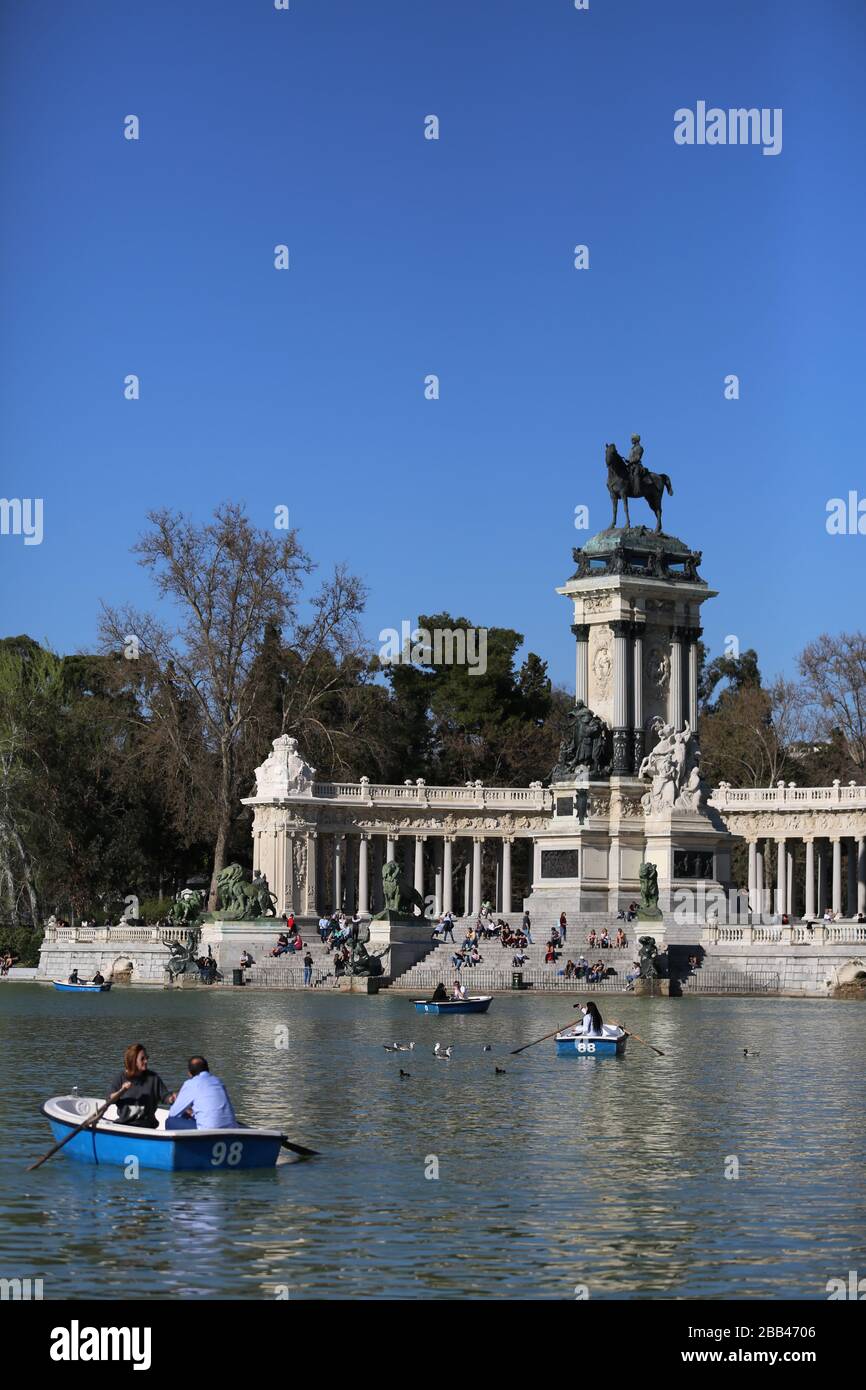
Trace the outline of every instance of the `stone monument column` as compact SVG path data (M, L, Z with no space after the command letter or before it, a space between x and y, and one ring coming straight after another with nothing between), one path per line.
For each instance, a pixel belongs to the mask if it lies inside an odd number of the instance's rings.
M334 890L334 911L340 911L342 906L344 835L334 834L333 878Z
M362 833L359 838L358 853L358 902L357 907L359 915L370 915L368 858L369 840L368 834Z
M847 886L846 915L851 918L857 917L857 840L853 837L847 837L846 841L847 857Z
M823 838L817 841L817 915L822 916L828 905L827 882L827 853L826 842Z
M317 833L309 832L307 836L307 867L306 890L306 915L317 916L318 894L317 855Z
M443 843L443 897L442 912L453 912L453 867L452 863L453 841L452 836L445 836Z
M748 898L751 911L755 915L758 911L757 902L757 842L749 839L748 846Z
M683 729L682 644L682 632L681 628L673 627L670 634L670 662L669 721L673 726L676 732Z
M842 910L841 846L841 839L837 836L832 839L832 908L834 915Z
M437 919L442 916L443 908L443 848L442 841L438 838L431 841L434 872L434 914Z
M857 842L858 848L858 875L857 912L866 914L866 837L860 837Z
M785 839L776 840L777 864L777 878L776 911L780 915L787 912L787 867L786 844Z
M424 842L426 838L424 835L416 835L415 839L414 858L414 887L416 892L424 899Z
M480 915L482 903L482 848L483 838L475 836L473 840L472 885L472 909L474 916Z
M757 907L757 912L759 916L763 914L764 910L764 852L760 838L756 843L756 886L758 906Z
M575 699L589 704L589 624L573 624L571 628L576 640L576 668Z
M632 628L633 713L632 745L633 749L633 770L636 774L646 753L645 740L643 697L643 626L635 623Z
M815 917L815 868L814 841L811 837L805 841L805 902L804 911L807 919Z
M396 856L396 837L390 834L385 838L387 839L386 850L386 862L390 863L395 862Z
M696 730L698 726L698 642L702 634L702 627L691 627L688 632L688 721L691 729Z
M612 773L626 775L631 771L632 748L628 714L629 667L628 649L631 624L623 620L615 620L610 623L614 643L613 660L614 693L613 698L613 723L612 734L613 746Z
M345 835L345 862L344 879L346 899L346 911L354 913L356 906L355 877L355 835Z
M507 919L512 910L512 864L511 860L512 840L507 838L502 840L502 905L503 915Z

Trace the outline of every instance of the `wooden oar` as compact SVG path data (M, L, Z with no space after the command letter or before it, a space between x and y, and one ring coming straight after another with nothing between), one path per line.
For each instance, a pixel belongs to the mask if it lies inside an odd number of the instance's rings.
M537 1039L516 1049L512 1050L511 1055L515 1055L532 1046L551 1037L567 1028L571 1026L570 1022L562 1025L548 1033Z
M96 1123L114 1102L110 1099L92 1115L88 1117L80 1124L74 1128L60 1141L56 1144L38 1160L27 1167L26 1171L34 1171L48 1160L76 1135L86 1128Z
M303 1157L318 1156L318 1151L299 1145L291 1143L285 1136L281 1136L281 1146Z
M630 1031L623 1025L614 1020L610 1020L613 1026L620 1027L627 1036L630 1036L640 1043L648 1047L659 1055L664 1057L665 1053L662 1050L647 1042L638 1035Z

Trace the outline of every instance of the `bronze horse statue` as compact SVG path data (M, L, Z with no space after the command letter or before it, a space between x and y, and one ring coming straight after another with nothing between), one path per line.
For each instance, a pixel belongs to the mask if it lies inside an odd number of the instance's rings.
M612 529L616 527L618 503L621 498L625 507L626 525L630 527L628 507L628 497L644 497L656 517L655 533L662 533L662 500L665 490L672 496L673 491L670 479L667 474L653 472L640 465L633 469L626 460L621 457L614 443L605 443L605 460L608 472L607 486L613 505Z

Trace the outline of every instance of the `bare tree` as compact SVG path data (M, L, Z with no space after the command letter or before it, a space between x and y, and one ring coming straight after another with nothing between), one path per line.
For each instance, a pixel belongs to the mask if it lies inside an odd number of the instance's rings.
M135 666L145 698L139 723L151 732L154 756L164 758L165 774L187 790L178 798L177 815L196 820L189 801L194 797L214 843L209 905L216 905L216 878L224 866L231 830L243 810L239 798L249 790L254 729L269 668L259 659L266 630L300 638L305 649L318 650L327 635L337 644L362 600L361 587L341 571L313 602L313 622L298 622L302 578L314 568L293 530L276 533L253 528L241 504L227 503L217 508L210 523L198 525L183 515L162 510L148 514L152 528L134 548L142 565L153 574L158 594L178 612L175 625L130 608L102 609L101 638L106 650L123 650L137 658Z
M818 736L830 740L835 730L839 731L845 741L852 764L861 773L866 767L866 636L861 631L834 636L824 633L805 647L797 661L808 699L814 711Z

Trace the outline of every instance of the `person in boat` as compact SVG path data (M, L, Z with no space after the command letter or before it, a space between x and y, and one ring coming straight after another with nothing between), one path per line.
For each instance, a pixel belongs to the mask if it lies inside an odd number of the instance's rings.
M116 1076L110 1087L107 1099L116 1103L117 1111L116 1123L154 1129L158 1127L156 1112L158 1105L174 1102L175 1096L159 1075L149 1069L147 1050L142 1043L132 1043L124 1052L123 1071Z
M581 1006L584 1036L603 1036L603 1021L597 1005L591 1000Z
M78 971L75 967L71 972L68 978L67 983L72 984L76 984L80 983L79 978Z
M455 979L452 988L452 996L454 1000L462 1000L466 998L466 989L459 979Z
M170 1109L166 1122L166 1129L237 1129L237 1121L226 1088L221 1080L210 1073L206 1059L202 1055L189 1058L188 1065L189 1079L183 1083Z
M431 1002L447 1002L448 996L444 983L440 981L436 987L431 998Z
M97 969L92 979L92 983L95 985L101 985L105 983L104 978L98 968Z

